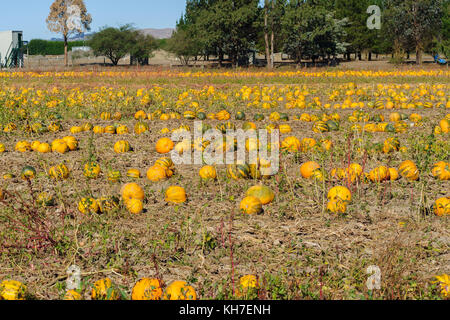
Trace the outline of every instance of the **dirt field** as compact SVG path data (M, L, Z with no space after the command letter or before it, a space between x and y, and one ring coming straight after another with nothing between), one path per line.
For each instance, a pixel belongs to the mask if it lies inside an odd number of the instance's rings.
M448 114L450 91L450 73L443 67L404 67L397 70L381 61L372 63L356 62L341 65L337 70L310 69L299 75L288 69L265 75L263 70L240 71L214 70L212 74L190 73L184 69L134 68L81 69L60 74L35 72L0 75L1 142L7 150L0 154L0 173L14 176L2 182L5 198L0 206L0 280L15 279L27 284L30 299L61 299L66 291L66 269L75 263L82 269L82 286L79 291L84 299L91 299L92 284L97 280L109 276L124 298L129 300L134 283L143 277L157 278L167 285L174 280L184 280L193 286L199 299L236 299L240 276L255 274L260 286L243 298L255 299L441 299L439 284L433 283L436 275L450 273L450 238L448 217L434 214L433 205L438 198L450 197L450 181L434 179L430 171L437 161L450 161L449 133L431 135ZM155 149L156 141L171 134L160 132L165 128L172 130L184 125L194 128L193 120L183 119L184 111L196 109L194 102L207 114L227 110L231 115L230 121L239 129L250 120L260 129L287 123L293 131L280 135L280 144L288 137L314 138L319 147L325 138L333 143L330 151L320 147L301 149L296 152L281 151L279 173L267 180L247 179L234 180L227 176L225 166L217 166L217 180L205 182L199 176L200 165L176 165L173 177L159 182L150 182L145 173L161 155ZM80 213L77 206L82 198L120 197L121 186L134 181L145 189L144 213L132 215L121 202L117 208L102 214ZM331 170L358 163L367 174L379 166L397 168L404 160L413 160L420 173L418 180L399 179L374 182L362 174L354 181L332 177ZM276 197L258 216L240 213L239 205L249 187L261 183L271 188ZM79 143L77 149L63 154L14 151L18 141L50 142L73 135ZM328 190L337 185L347 186L353 196L344 215L327 212ZM406 128L405 132L367 132L365 125L381 114L385 119L376 122L396 124L390 117L395 112L403 114ZM142 134L133 133L138 109L149 115L157 111L179 113L178 118L145 120L150 129ZM129 134L94 134L91 130L73 134L70 129L87 123L102 127L123 125L129 127ZM338 115L338 131L312 132L313 121L298 120L303 113L326 120ZM304 179L300 174L300 166L307 161L316 161L324 171L325 179ZM166 202L164 192L172 185L185 187L188 201L175 206ZM366 268L377 265L381 273L381 290L368 290L366 282L370 275ZM67 179L56 180L49 177L49 168L64 162L71 173ZM90 161L96 161L103 170L97 179L86 179L83 166ZM58 131L35 133L25 127L39 122L46 127L56 121L62 126ZM397 138L404 149L386 153L381 149L387 138ZM33 202L44 191L54 197L54 206L40 207ZM133 151L120 154L114 152L114 144L120 140L128 141ZM29 181L20 178L24 166L34 166L37 175ZM122 113L121 120L101 120L101 112ZM122 176L118 182L107 181L108 170L119 170ZM131 179L125 174L132 167L140 170L143 178ZM284 122L269 116L274 112L286 113L290 119ZM207 119L212 128L227 121ZM234 120L238 111L245 112L246 120ZM18 128L9 133L3 130L12 122ZM255 114L264 114L264 121L254 121ZM154 60L163 65L164 56L158 54ZM361 111L361 118L352 121L355 111ZM361 132L352 128L359 123ZM382 101L378 108L370 104ZM410 116L420 114L420 121ZM376 69L387 74L375 74Z

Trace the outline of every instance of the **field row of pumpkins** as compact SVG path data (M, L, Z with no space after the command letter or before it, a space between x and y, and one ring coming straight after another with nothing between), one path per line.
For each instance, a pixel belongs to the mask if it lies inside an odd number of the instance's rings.
M195 289L185 281L181 280L172 281L169 285L165 286L165 284L162 280L154 278L141 278L133 287L131 291L131 300L197 300L197 293ZM110 278L104 278L97 281L93 284L90 296L92 300L113 300L126 299ZM0 300L26 300L30 295L25 284L15 280L4 280L0 285ZM239 284L234 293L237 298L247 297L257 292L260 286L256 276L251 274L240 277ZM77 288L75 289L68 289L64 295L63 300L83 300L83 293L81 289ZM79 284L74 285L79 287Z
M364 172L364 168L359 163L352 163L346 168L332 168L328 174L316 161L309 161L302 164L299 169L301 177L305 179L313 179L320 183L330 179L334 181L350 184L362 182L380 183L386 181L395 181L402 177L409 181L418 180L420 172L414 162L410 160L405 160L397 168L382 166L377 167L368 172ZM269 179L273 174L270 159L259 159L258 164L241 164L227 165L226 171L227 177L234 180L245 179ZM275 196L272 190L262 184L258 184L249 189L240 205L240 211L249 214L258 214L262 212L263 206L272 202ZM122 187L122 201L131 214L139 214L143 211L144 191L137 183L128 183ZM82 198L78 205L79 211L84 214L89 213L103 213L119 206L119 199L115 197L107 198L103 197L99 199L89 198ZM161 157L146 172L147 179L153 182L169 179L176 171L172 160L168 157ZM346 203L351 199L350 191L346 187L337 186L346 192L345 196L339 197L329 196L328 210L333 213L346 213ZM185 189L179 186L171 186L165 192L165 202L178 204L186 202L187 198ZM450 162L440 161L434 164L430 173L436 179L442 181L450 180ZM58 180L66 180L69 176L70 172L66 164L62 163L48 169L48 175L52 178ZM439 198L434 205L434 213L439 216L450 214L450 198ZM96 162L87 162L84 167L84 176L89 179L97 179L101 172L101 166ZM216 166L206 165L199 170L199 177L205 181L216 180L218 176ZM22 171L21 175L22 179L33 179L36 175L36 171L33 167L27 166ZM117 182L122 178L119 170L108 170L107 175L109 181ZM142 175L139 169L132 168L128 170L126 176L131 179L140 179ZM39 204L49 205L54 202L48 194L44 193L38 196ZM168 148L164 142L165 150L158 149L161 140L168 138L161 138L155 146L159 153L167 153L172 150L173 144ZM5 180L12 177L4 175Z

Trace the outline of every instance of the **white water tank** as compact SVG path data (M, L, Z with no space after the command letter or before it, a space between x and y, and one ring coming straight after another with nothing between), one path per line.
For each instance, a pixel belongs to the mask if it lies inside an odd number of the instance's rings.
M23 37L23 32L21 31L0 31L0 60L1 64L5 64L7 56L11 51L12 48L17 48L22 45Z

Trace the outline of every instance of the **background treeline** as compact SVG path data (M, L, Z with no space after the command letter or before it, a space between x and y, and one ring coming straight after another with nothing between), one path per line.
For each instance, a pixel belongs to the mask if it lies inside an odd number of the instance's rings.
M60 55L64 54L64 42L60 41L51 41L36 39L32 39L24 50L28 49L29 55ZM77 47L84 46L86 42L80 41L73 41L68 43L68 50L70 51L73 47Z
M401 61L412 53L416 54L416 63L422 63L422 52L443 54L449 58L450 13L449 0L266 0L187 0L185 13L177 23L176 31L167 44L167 49L173 53L185 64L202 56L207 59L211 56L217 57L221 66L226 58L235 66L247 65L252 55L256 52L265 54L268 66L273 67L273 53L283 52L298 63L305 59L314 61L319 59L330 60L341 54L349 60L353 54L356 59L366 58L371 61L373 54L391 54L394 60ZM367 26L367 20L370 15L367 10L370 5L378 5L381 9L382 28L370 30Z

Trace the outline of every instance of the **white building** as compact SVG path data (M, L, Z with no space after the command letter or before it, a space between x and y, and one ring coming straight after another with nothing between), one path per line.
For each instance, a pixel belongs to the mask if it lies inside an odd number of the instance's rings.
M0 31L0 67L23 67L23 54L22 50L23 44L23 31Z

